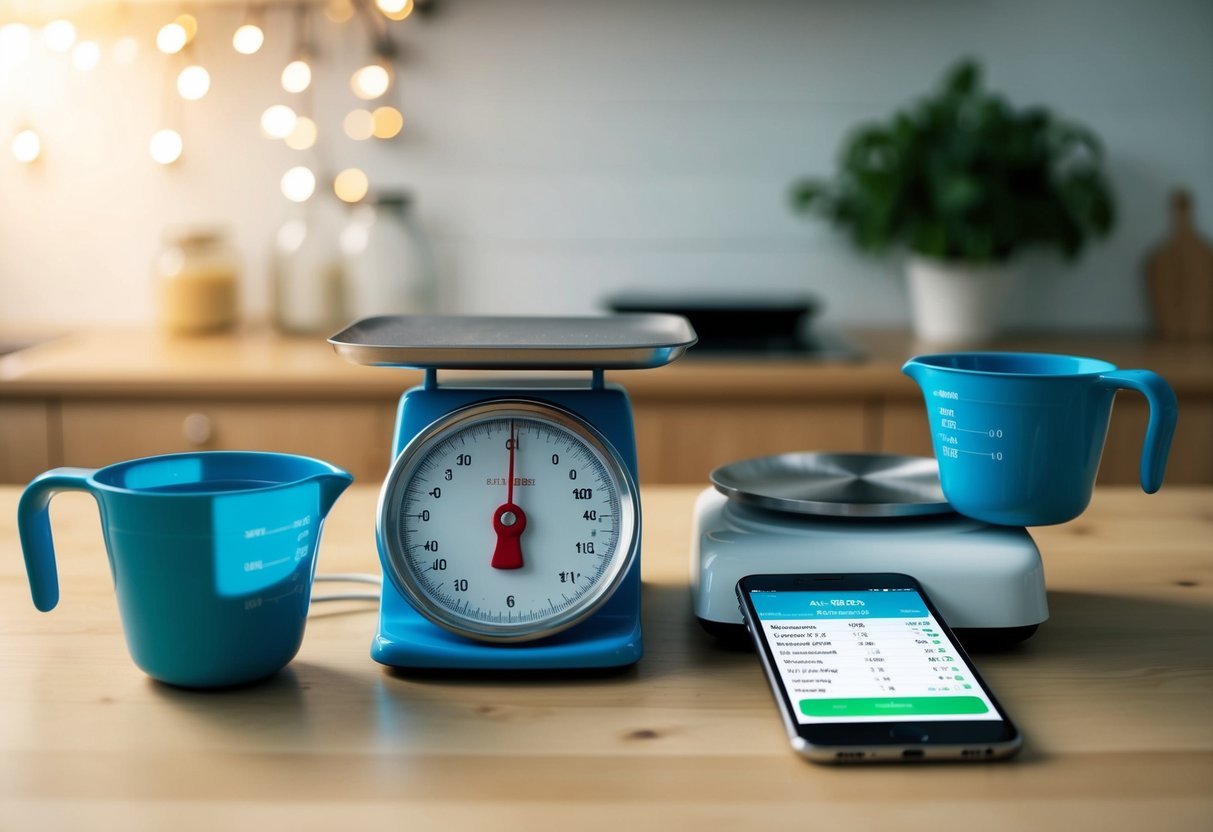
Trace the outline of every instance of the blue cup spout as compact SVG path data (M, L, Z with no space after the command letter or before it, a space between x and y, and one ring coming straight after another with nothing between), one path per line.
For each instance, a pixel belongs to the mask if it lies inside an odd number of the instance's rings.
M335 468L333 471L316 475L310 479L318 484L320 488L320 515L325 518L337 500L354 481L354 476Z

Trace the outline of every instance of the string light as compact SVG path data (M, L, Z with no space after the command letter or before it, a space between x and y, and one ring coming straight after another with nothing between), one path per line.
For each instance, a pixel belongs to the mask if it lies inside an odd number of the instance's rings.
M260 123L265 136L276 139L284 139L294 130L298 118L294 110L288 106L279 104L271 106L263 112Z
M156 47L165 54L175 54L181 51L189 40L187 30L178 22L174 21L161 27L156 36Z
M298 59L287 64L281 75L281 85L287 93L300 93L307 89L311 82L312 75L310 66L306 60Z
M28 26L18 23L11 23L0 27L0 66L16 67L28 57L33 36L32 32Z
M348 113L343 121L344 131L349 138L359 141L369 139L374 133L374 120L371 112L364 109L357 109Z
M325 5L325 14L328 19L335 23L344 23L351 19L355 14L355 10L351 0L328 0Z
M210 84L210 79L208 71L200 65L190 65L181 70L177 79L177 89L182 98L189 100L198 100L205 96L209 90Z
M380 139L391 139L398 135L403 127L403 117L399 110L390 106L382 106L375 109L372 115L373 127L373 135Z
M376 5L384 16L393 21L401 21L408 17L412 12L414 8L414 4L413 0L376 0Z
M174 22L185 32L187 44L193 40L197 33L198 24L196 19L193 15L186 13L178 16Z
M183 148L182 136L177 131L170 129L163 129L154 133L149 142L149 152L153 160L162 165L168 165L174 163L180 158Z
M318 131L316 123L310 118L303 116L298 116L293 129L285 138L284 142L289 148L297 150L305 150L313 146L316 140Z
M112 48L112 56L115 63L121 65L129 65L134 62L138 54L139 49L137 39L131 36L124 36L116 40Z
M377 63L364 66L353 73L351 80L351 89L356 96L365 100L371 100L381 97L389 88L391 81L391 76L388 70L383 64Z
M20 163L27 164L34 162L41 154L41 140L37 133L30 129L24 129L15 134L11 142L10 148L13 155Z
M60 53L66 53L72 48L76 38L76 28L69 20L59 19L50 22L43 28L43 41L49 50Z
M260 13L255 8L246 15L245 22L234 31L232 42L236 51L242 54L251 55L259 51L264 42L264 33Z
M82 71L90 71L96 68L101 58L101 51L99 45L93 41L83 41L75 45L71 53L71 62L76 69Z
M281 181L281 189L284 196L289 200L299 203L306 201L312 196L315 188L315 177L311 170L303 166L298 166L290 169L285 173Z
M334 191L338 198L347 203L357 203L365 197L369 188L369 182L366 174L358 168L349 168L340 172L334 180Z

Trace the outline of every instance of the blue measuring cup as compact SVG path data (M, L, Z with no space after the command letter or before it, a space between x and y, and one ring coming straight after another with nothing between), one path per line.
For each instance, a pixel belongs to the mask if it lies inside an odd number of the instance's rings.
M55 608L60 596L48 508L53 495L68 490L88 491L98 502L126 642L134 662L154 679L185 687L220 687L250 682L273 674L292 660L302 641L322 524L331 506L354 478L328 462L292 455L244 451L187 453L130 460L99 469L57 468L37 476L23 492L18 509L19 532L34 604L42 612Z
M1100 359L1062 355L1002 352L924 354L910 359L901 369L918 383L924 396L944 495L958 512L989 523L1022 526L1058 524L1079 516L1089 503L1107 431L1114 395L1122 388L1142 393L1149 403L1150 416L1142 453L1140 477L1142 488L1150 494L1160 489L1177 419L1177 399L1164 378L1146 369L1123 370Z

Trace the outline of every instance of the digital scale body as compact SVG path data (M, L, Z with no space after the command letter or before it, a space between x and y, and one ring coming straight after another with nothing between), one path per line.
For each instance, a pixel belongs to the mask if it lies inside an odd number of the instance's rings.
M639 661L643 652L640 612L640 516L635 438L630 403L622 387L604 383L603 371L657 367L677 359L696 339L686 319L665 315L623 315L603 318L389 316L361 320L329 340L340 354L358 364L425 369L425 383L404 393L399 403L391 468L381 494L376 538L385 579L372 658L385 665L414 669L532 670L623 667ZM439 383L438 370L507 371L508 377ZM519 377L549 370L589 370L588 380Z
M1048 617L1043 567L1037 547L1025 528L991 525L954 513L942 494L935 459L874 454L799 453L754 459L721 467L712 473L713 487L703 490L695 503L691 558L692 597L695 615L707 631L727 640L746 638L734 588L740 578L750 574L895 572L911 575L922 584L950 626L970 649L1000 649L1029 638Z

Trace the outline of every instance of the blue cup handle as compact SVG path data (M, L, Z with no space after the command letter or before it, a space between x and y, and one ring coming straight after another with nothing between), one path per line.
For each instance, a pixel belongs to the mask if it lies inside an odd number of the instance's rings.
M1163 378L1152 371L1141 369L1107 371L1099 376L1099 384L1106 387L1134 390L1143 394L1149 403L1150 414L1142 452L1140 471L1141 486L1146 493L1154 493L1161 487L1178 416L1178 403L1173 390Z
M51 498L62 491L94 491L89 479L96 469L62 467L45 472L31 481L22 494L18 507L18 529L34 604L38 610L45 612L53 609L59 601L58 578L48 509Z

